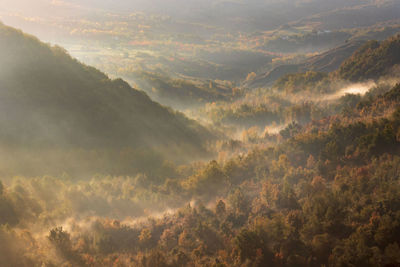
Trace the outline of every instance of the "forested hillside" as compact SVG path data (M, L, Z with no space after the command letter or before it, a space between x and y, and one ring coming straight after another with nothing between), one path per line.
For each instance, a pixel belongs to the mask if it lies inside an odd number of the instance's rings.
M361 99L351 115L342 115L315 122L305 127L299 127L289 135L290 127L279 133L284 140L281 144L265 149L256 149L245 156L237 156L223 163L212 162L184 175L182 170L175 172L175 177L160 184L151 186L152 200L172 206L176 203L186 201L187 205L166 215L139 222L128 219L112 220L133 212L140 214L139 195L147 195L148 186L142 178L97 178L76 188L69 181L51 177L31 181L24 179L16 180L11 187L2 187L1 204L2 223L16 226L31 225L52 225L70 213L75 218L67 220L36 241L28 234L3 226L0 233L4 246L0 247L2 259L20 266L31 266L39 261L57 265L89 266L297 266L398 266L400 251L400 188L400 138L399 84L386 93ZM357 114L368 106L375 106L383 102L388 116L362 120ZM103 216L80 220L80 215L91 213ZM45 247L51 248L51 254L47 255L40 252ZM49 190L55 186L57 190L51 194Z
M0 141L3 148L32 151L39 154L47 150L64 149L98 150L147 149L156 150L162 154L173 153L175 158L181 160L189 155L195 157L206 156L205 143L213 138L212 134L205 128L181 114L152 101L145 93L134 89L121 79L112 80L96 69L82 64L68 55L62 48L49 46L28 35L4 25L0 25L0 122L1 126Z
M340 78L356 81L371 79L376 79L390 70L394 66L400 64L400 35L396 35L380 43L377 41L370 41L363 46L347 60L342 65L338 71L338 74Z

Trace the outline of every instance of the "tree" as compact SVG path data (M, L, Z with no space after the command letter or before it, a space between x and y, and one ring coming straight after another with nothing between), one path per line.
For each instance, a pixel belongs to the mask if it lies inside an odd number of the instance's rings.
M68 232L64 231L62 227L58 227L51 230L49 235L48 238L50 242L54 245L56 249L61 255L67 259L71 258L72 254L72 244L70 239L70 235Z
M216 215L219 217L221 217L225 215L226 211L226 206L223 200L219 200L216 206Z
M243 228L240 232L235 239L235 243L241 262L248 260L252 261L257 263L256 266L270 266L273 261L273 253L269 250L267 240L265 235L260 235L260 233Z

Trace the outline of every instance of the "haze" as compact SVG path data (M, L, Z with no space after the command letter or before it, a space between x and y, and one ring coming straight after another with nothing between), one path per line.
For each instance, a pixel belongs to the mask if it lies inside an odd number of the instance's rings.
M396 0L224 0L0 0L0 267L106 266L173 267L356 266L400 267L400 1Z

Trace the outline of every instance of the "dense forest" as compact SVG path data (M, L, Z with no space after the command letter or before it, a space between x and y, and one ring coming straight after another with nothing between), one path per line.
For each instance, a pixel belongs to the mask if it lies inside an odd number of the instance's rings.
M350 114L318 121L292 132L289 127L279 134L285 139L278 145L264 149L257 149L244 156L235 157L223 163L212 161L207 165L190 170L174 169L169 180L151 182L142 177L95 177L91 180L76 182L69 177L17 178L10 186L1 188L2 240L2 260L18 265L32 266L36 261L58 266L62 264L96 266L238 266L395 266L399 261L400 227L399 223L400 209L399 171L400 167L400 110L396 108L387 116L375 116L366 121L355 115L369 111L383 100L385 107L398 107L400 99L400 84L384 94L360 101ZM186 206L146 220L126 219L127 214L147 215L138 202L147 195L156 206L178 207L178 203L187 202ZM64 220L60 225L44 235L42 240L33 233L19 229L30 226L34 229L41 225L48 226ZM50 248L53 254L42 253ZM85 218L85 214L97 216Z
M221 47L223 37L211 43L219 48L208 52L197 47L196 53L204 59L190 69L190 58L174 53L167 66L166 59L149 50L143 57L156 62L150 67L131 65L133 56L127 53L115 73L121 74L127 81L107 74L78 60L60 46L44 43L35 37L0 22L0 267L95 267L99 266L120 267L130 266L147 267L264 267L268 266L397 267L400 263L400 39L395 26L397 2L351 0L343 8L324 0L320 7L304 8L313 1L296 1L302 16L284 12L289 17L275 18L277 26L273 34L263 27L259 15L252 21L258 30L250 35L240 35L241 41L265 34L274 38L260 38L252 48L244 48L244 43ZM213 12L209 17L214 28L202 25L216 36L223 30ZM231 15L242 2L217 2L210 11L222 4ZM176 23L171 17L146 17L142 21L161 19L158 26ZM354 24L343 30L341 18L348 20L354 15ZM369 23L368 16L376 23L388 16L387 25ZM115 67L119 60L111 57L108 68ZM251 27L237 21L228 27ZM384 36L386 40L373 40L368 36ZM192 20L192 28L200 27L199 21ZM168 45L174 45L174 39L166 36ZM225 75L236 79L220 79L216 76ZM311 32L298 29L315 26ZM272 0L269 7L281 6ZM210 41L199 37L198 43ZM81 1L86 7L92 1ZM98 5L109 5L106 0ZM128 24L120 23L121 30ZM231 33L223 38L234 38ZM257 6L265 6L256 0Z

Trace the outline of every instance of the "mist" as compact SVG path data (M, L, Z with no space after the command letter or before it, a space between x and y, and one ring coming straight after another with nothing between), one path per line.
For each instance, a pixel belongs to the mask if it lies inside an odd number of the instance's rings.
M363 95L364 95L371 89L376 86L376 83L372 81L364 83L357 83L349 85L341 89L337 92L331 95L324 97L324 100L334 100L342 97L348 94Z
M400 140L400 57L400 5L398 1L330 0L114 0L0 0L0 267L63 266L176 267L193 266L232 267L295 266L396 266L400 264L399 214Z

